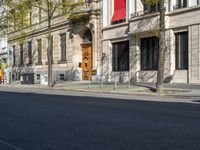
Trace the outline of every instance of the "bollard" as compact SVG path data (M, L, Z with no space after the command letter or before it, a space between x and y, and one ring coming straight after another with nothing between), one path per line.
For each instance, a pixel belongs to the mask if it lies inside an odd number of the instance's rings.
M103 76L101 76L101 87L100 87L103 91Z
M6 86L7 82L7 78L8 77L4 76L4 83Z
M115 76L114 90L117 90L117 80Z
M88 88L91 88L92 76L90 73L89 79L90 79L88 84Z
M7 77L6 76L2 76L1 80L1 84L6 85L7 83Z
M130 89L131 87L131 77L129 76L128 88Z

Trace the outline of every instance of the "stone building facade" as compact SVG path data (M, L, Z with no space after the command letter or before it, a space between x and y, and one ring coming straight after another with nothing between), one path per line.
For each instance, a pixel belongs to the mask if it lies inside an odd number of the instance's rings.
M159 47L158 45L159 39L157 39L159 22L158 5L149 5L140 0L103 0L103 52L104 56L103 63L103 72L106 80L111 81L117 80L124 81L145 82L156 82ZM172 0L170 1L166 1L165 5L166 9L166 44L167 42L166 51L165 76L164 82L177 83L200 83L200 9L199 0Z
M97 72L97 76L101 74L101 63L102 51L101 40L102 36L101 32L102 28L102 9L102 0L86 0L84 6L77 10L82 16L81 18L77 19L68 18L66 15L62 15L61 12L57 12L52 22L52 37L53 59L53 81L66 80L91 80L92 76L91 75L94 70ZM47 48L48 44L47 39L47 22L45 18L45 14L39 14L37 10L31 13L31 27L24 30L27 33L24 35L18 32L14 32L9 35L9 47L13 47L13 79L18 80L20 79L20 74L29 73L34 73L35 75L36 81L40 79L41 75L46 75L48 67L47 62Z
M6 37L2 37L2 39L0 36L0 61L7 62L7 38Z

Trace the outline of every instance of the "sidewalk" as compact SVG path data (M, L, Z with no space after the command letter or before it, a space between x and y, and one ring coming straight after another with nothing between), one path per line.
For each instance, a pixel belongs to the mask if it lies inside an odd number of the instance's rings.
M158 94L152 91L155 89L155 83L138 83L132 84L124 83L118 84L120 83L114 84L116 83L106 83L102 84L101 82L81 81L67 81L57 82L54 87L48 87L44 85L37 84L31 85L21 85L19 81L15 82L11 85L1 85L2 87L6 87L10 88L14 87L15 88L21 88L48 89L53 89L62 90L73 91L86 92L101 93L122 94L134 95L143 96L158 96L158 95ZM200 100L200 84L164 84L164 91L163 95L159 95L165 97L186 98L192 98L198 100Z

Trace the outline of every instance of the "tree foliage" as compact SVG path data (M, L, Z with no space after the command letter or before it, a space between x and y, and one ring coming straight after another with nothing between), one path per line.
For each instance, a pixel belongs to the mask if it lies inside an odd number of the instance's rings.
M52 20L54 16L58 13L62 12L62 14L67 15L74 14L78 7L82 6L83 4L82 0L76 0L78 1L70 0L4 0L0 5L0 30L6 30L9 32L17 31L21 31L25 28L31 26L30 14L34 12L35 11L39 11L35 13L42 13L42 15L44 15L46 20L50 19Z
M7 28L7 19L6 18L7 10L5 6L3 1L0 1L0 36L5 33L5 32Z
M39 14L38 21L39 19L39 24L41 21L46 22L47 26L46 27L48 31L47 35L48 43L47 53L48 65L48 85L51 86L53 85L52 78L52 52L51 45L52 21L56 16L63 15L70 16L71 14L75 14L76 10L80 8L83 4L83 0L31 0L5 0L3 4L1 5L3 9L4 14L1 18L5 21L0 21L0 29L2 29L6 31L8 35L9 34L13 32L24 32L21 36L24 37L25 32L25 29L30 28L31 28L33 19L32 16L33 13ZM41 19L43 16L42 20Z

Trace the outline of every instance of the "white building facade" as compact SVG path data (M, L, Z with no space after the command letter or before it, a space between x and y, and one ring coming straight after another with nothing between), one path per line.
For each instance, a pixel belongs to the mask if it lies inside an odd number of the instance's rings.
M158 32L159 20L158 5L149 5L140 0L104 0L103 3L103 52L104 56L103 63L103 73L106 81L112 81L117 80L125 82L130 80L134 82L156 82L158 62L159 44ZM200 9L199 0L170 0L165 3L166 11L166 50L165 77L164 82L171 83L200 83Z

